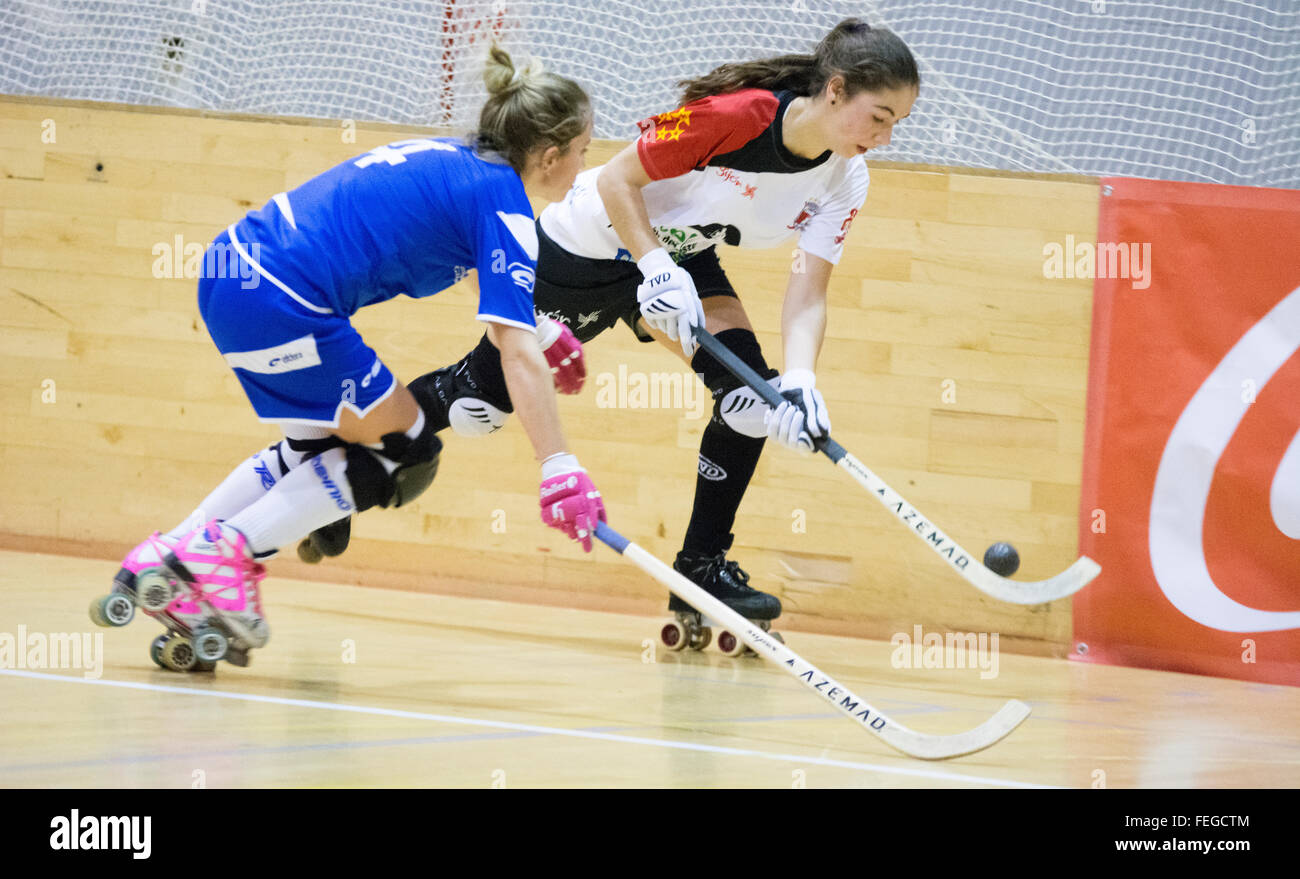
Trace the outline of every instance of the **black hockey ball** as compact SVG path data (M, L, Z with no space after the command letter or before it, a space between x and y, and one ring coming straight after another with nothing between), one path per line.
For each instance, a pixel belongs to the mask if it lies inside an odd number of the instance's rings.
M999 542L992 545L986 550L983 561L986 568L1003 577L1011 576L1019 569L1020 559L1017 551L1011 544L1004 542Z

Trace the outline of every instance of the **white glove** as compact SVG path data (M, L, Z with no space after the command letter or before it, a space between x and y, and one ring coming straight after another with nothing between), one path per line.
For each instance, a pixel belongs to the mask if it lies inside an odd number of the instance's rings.
M814 447L814 439L828 435L830 431L830 421L823 397L815 387L815 374L808 370L794 368L781 376L779 389L785 400L774 410L769 410L767 417L767 427L768 437L801 453L810 453Z
M672 340L680 342L687 357L692 357L697 346L692 331L692 326L703 326L705 322L703 307L690 274L675 263L664 248L658 248L643 256L637 264L645 278L636 291L642 317L649 326L664 333Z

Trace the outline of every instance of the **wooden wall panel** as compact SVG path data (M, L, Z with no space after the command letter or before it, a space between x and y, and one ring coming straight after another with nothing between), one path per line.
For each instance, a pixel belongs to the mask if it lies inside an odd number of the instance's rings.
M349 156L412 132L384 125L345 130L336 122L243 118L9 98L0 106L0 544L117 557L149 530L174 525L244 456L276 436L258 423L198 319L193 279L155 276L156 245L205 244L234 218ZM1090 281L1044 279L1042 249L1050 241L1094 239L1098 191L1088 180L1034 179L889 165L874 167L871 192L831 283L829 332L818 373L838 439L972 552L1003 538L1021 549L1024 578L1046 577L1074 560L1091 304ZM771 447L740 513L734 553L761 587L782 595L790 626L882 637L920 625L929 630L998 631L1007 647L1060 653L1069 636L1069 602L1029 609L993 603L955 577L870 498L820 458L802 458ZM661 589L606 552L586 556L537 524L534 463L523 432L515 425L481 441L450 436L434 488L408 509L370 512L356 523L353 552L318 572L281 559L282 572L358 582L647 612L663 608ZM638 344L620 327L588 345L590 384L578 399L561 399L571 443L607 496L613 524L666 560L678 549L692 498L705 390L688 384L698 408L625 409L611 392L619 374L684 373L684 364L659 346ZM481 333L470 292L459 287L426 301L397 300L361 312L356 325L395 372L406 380L463 356ZM770 363L780 365L779 309L793 252L723 250L723 262L746 304ZM621 144L593 144L591 163L604 162Z

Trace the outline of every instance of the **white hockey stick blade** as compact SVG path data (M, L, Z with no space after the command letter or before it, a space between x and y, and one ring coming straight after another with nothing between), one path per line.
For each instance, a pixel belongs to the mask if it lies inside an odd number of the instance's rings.
M982 592L1001 601L1024 605L1039 604L1070 596L1091 582L1101 571L1100 565L1086 556L1080 557L1066 570L1046 580L1038 581L1016 581L994 573L949 537L857 459L845 451L836 463L874 496L962 577Z
M1090 558L1080 557L1065 571L1045 581L1013 581L991 571L949 538L836 441L827 436L816 439L816 449L850 474L973 586L994 598L1011 603L1029 605L1053 601L1070 595L1080 590L1100 573L1101 567ZM782 399L775 389L703 327L696 326L693 331L700 346L743 382L771 407L780 406Z
M842 713L901 753L918 759L935 760L956 757L985 749L1008 735L1030 714L1030 706L1017 700L1010 700L990 718L973 729L954 735L934 735L917 732L889 718L799 656L760 627L750 622L657 558L601 522L596 529L596 537L629 560L696 609L741 639L765 659L781 667Z

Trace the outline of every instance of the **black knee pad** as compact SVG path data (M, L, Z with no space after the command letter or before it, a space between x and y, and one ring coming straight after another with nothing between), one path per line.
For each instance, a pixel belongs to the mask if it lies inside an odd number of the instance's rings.
M767 436L763 421L767 407L760 397L738 379L707 351L699 349L692 360L692 368L700 375L712 394L714 401L713 423L725 426L742 435L758 438ZM756 337L752 331L734 327L716 334L716 338L765 379L774 379L780 374L767 365Z
M408 386L435 432L450 427L458 434L469 436L482 436L499 429L513 410L506 387L499 352L484 335L478 346L457 363L420 376Z
M418 437L412 439L404 433L394 432L381 437L383 449L354 444L348 444L346 476L352 489L357 513L373 507L399 507L413 500L425 491L436 476L442 445L427 417L424 427ZM381 457L397 464L391 473L379 459Z

